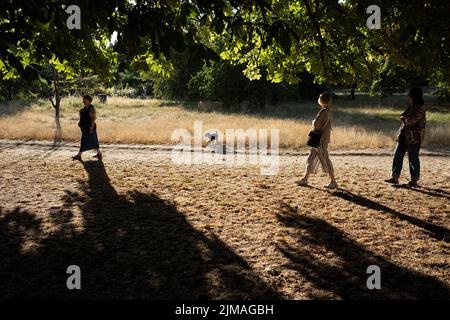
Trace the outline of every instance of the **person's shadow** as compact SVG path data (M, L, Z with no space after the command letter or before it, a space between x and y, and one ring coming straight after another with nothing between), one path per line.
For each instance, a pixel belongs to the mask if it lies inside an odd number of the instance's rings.
M433 188L426 187L421 185L420 187L416 188L414 188L404 184L399 184L397 185L393 185L394 188L403 189L407 189L416 192L422 193L431 196L441 198L445 198L450 199L450 192L448 192L442 189L438 188L435 189Z
M347 299L450 299L450 288L444 283L435 278L411 270L414 266L409 269L397 265L370 251L352 239L342 231L322 219L297 213L295 209L286 204L282 204L278 218L279 222L284 226L289 228L291 234L297 241L278 244L278 249L290 261L283 266L297 272L315 287L340 298ZM381 290L369 290L366 283L371 274L367 274L367 268L373 264L381 268ZM320 296L311 296L310 298L324 297Z
M139 299L259 299L281 298L280 294L252 271L247 262L213 234L205 234L197 231L174 205L152 194L146 194L136 191L123 195L118 194L110 181L104 165L101 161L82 162L89 178L81 187L82 193L66 191L64 206L50 210L49 218L57 230L40 239L39 244L34 250L23 250L28 240L39 237L48 225L45 221L37 219L33 213L19 208L1 215L0 224L0 250L4 260L0 267L0 297L5 298L31 297L48 298ZM68 290L66 286L68 265L78 265L81 269L81 290ZM77 205L81 211L81 219L73 209Z
M326 192L332 196L340 198L366 208L375 210L380 211L404 221L406 221L424 230L431 237L441 241L450 242L450 230L443 226L436 225L422 220L411 215L400 212L384 205L359 195L357 195L347 190L340 188L334 191L328 191L312 186L305 186L319 191ZM400 185L396 187L401 188ZM412 189L417 191L417 189Z
M336 192L329 193L334 196L338 197L361 206L383 212L404 221L406 221L418 227L423 229L428 235L438 240L450 242L450 240L448 237L450 234L450 230L442 226L436 225L422 220L411 215L406 214L398 211L379 203L362 196L353 193L344 189L339 188Z

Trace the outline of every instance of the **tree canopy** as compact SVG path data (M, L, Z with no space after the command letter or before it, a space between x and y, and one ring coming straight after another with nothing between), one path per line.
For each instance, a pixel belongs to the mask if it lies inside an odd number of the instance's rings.
M427 78L434 83L448 85L450 77L450 27L447 20L450 13L450 7L447 0L414 1L304 0L163 0L159 1L127 0L70 1L81 8L81 29L69 30L66 25L69 14L64 11L68 2L59 0L23 1L2 0L0 15L0 71L6 79L19 75L25 79L35 79L45 63L57 61L61 70L71 70L78 74L90 71L107 78L112 71L133 65L142 71L165 72L170 69L173 53L188 50L205 59L223 59L234 65L242 66L243 73L250 79L266 79L273 82L297 83L304 72L313 73L316 82L339 83L351 83L359 80L371 83L389 75L389 70L407 70ZM375 4L381 8L381 30L369 30L366 25L368 7ZM112 34L117 34L117 41L110 43Z

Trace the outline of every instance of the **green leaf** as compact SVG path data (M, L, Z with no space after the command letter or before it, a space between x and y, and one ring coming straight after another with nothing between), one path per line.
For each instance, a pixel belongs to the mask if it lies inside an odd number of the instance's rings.
M166 2L170 8L174 11L176 11L178 9L179 5L179 1L177 0L166 0Z

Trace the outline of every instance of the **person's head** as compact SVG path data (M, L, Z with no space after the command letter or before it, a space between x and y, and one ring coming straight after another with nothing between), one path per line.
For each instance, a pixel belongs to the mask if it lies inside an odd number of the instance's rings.
M85 106L89 106L92 102L93 98L89 95L83 95L83 103Z
M323 92L325 93L321 93L318 99L318 102L321 107L331 107L332 101L332 94L328 92Z
M424 104L423 95L423 93L421 89L419 88L411 88L408 94L408 97L409 103L414 105L421 106Z

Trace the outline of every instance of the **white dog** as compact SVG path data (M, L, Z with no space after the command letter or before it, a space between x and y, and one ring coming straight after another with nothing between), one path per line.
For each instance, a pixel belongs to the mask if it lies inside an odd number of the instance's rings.
M226 154L227 150L226 146L221 142L219 140L219 135L218 131L207 131L204 135L204 136L208 141L205 147L210 148L215 153L222 154Z
M204 135L205 138L209 140L208 141L207 146L214 141L217 142L219 138L219 135L217 131L207 131Z

